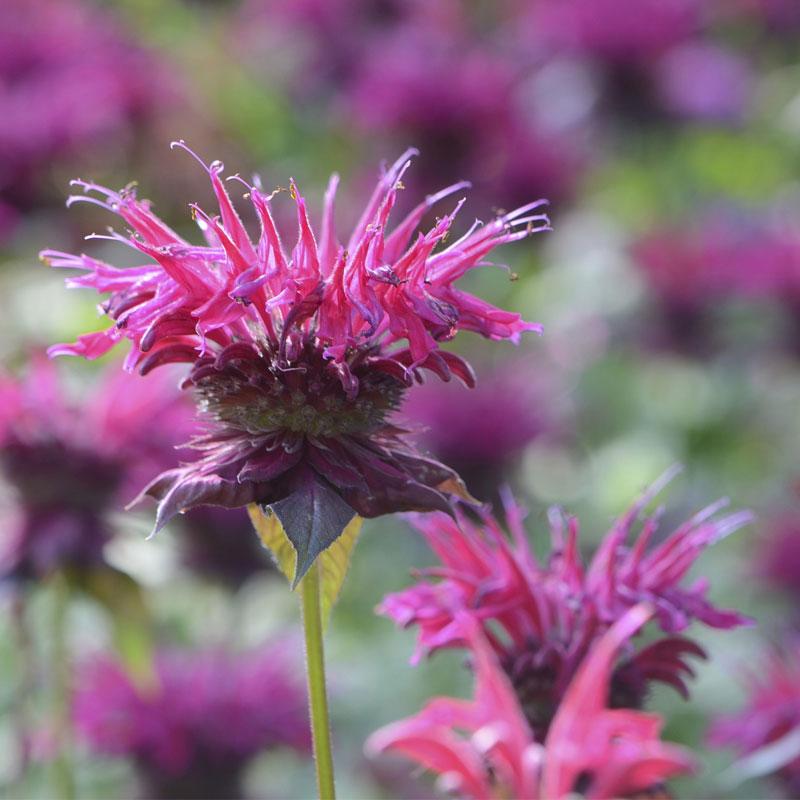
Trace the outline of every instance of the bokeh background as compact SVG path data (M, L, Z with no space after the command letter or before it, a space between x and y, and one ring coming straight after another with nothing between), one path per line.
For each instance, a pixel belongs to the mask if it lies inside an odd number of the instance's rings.
M132 182L176 230L194 237L188 204L212 205L204 170L168 143L183 138L202 156L274 188L294 177L311 201L320 201L330 171L341 173L345 200L340 223L353 219L381 168L412 144L422 152L405 181L409 200L465 178L474 184L462 218L481 217L548 196L554 230L507 249L507 269L480 269L465 281L483 295L544 325L546 335L492 348L473 338L459 343L479 372L479 388L425 385L403 411L427 447L461 470L474 494L491 501L500 482L509 481L530 510L528 526L536 547L547 548L546 510L555 503L580 516L587 548L646 485L676 461L686 468L669 490L666 526L721 496L755 511L758 522L712 548L699 562L715 601L753 615L758 626L734 631L692 631L711 656L700 667L689 703L664 688L650 703L667 718L666 736L695 748L705 769L676 789L684 797L778 796L774 785L754 779L732 789L723 779L733 754L704 746L709 721L743 702L739 671L789 634L800 613L800 10L797 0L296 0L117 0L2 0L0 14L0 358L7 379L25 375L43 347L103 326L90 293L64 291L63 274L38 262L41 248L102 252L114 242L81 240L111 223L102 210L85 204L65 210L70 178L91 179L116 188ZM124 513L119 502L103 509L110 533L102 556L115 581L110 592L70 584L48 570L30 576L7 567L0 588L0 792L9 797L53 797L60 745L66 741L79 797L123 797L155 791L140 757L104 753L70 723L58 685L79 682L84 662L120 646L134 661L156 647L246 652L270 644L295 674L302 660L296 601L237 515L183 520L147 541L152 508ZM409 584L409 571L432 561L421 542L400 518L367 521L327 641L341 797L423 797L431 790L401 764L368 762L361 743L374 728L415 711L431 695L466 693L470 682L460 655L445 653L412 668L413 636L372 613L383 595ZM309 797L314 773L301 744L291 744L287 723L244 759L243 792L252 797ZM60 391L75 399L74 431L98 410L90 401L108 358L96 363L58 361ZM0 541L7 550L20 509L19 462L4 456ZM235 691L237 670L222 667L210 679L220 692ZM254 694L239 699L275 716L277 701ZM89 702L105 704L101 682L89 686ZM197 698L203 694L187 676L175 684ZM161 411L148 420L153 438L162 436ZM68 476L51 469L48 486L68 485Z

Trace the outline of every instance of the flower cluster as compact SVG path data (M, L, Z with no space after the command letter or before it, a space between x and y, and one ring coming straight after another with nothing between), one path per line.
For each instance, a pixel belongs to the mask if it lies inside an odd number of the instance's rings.
M192 427L192 410L174 390L173 379L168 373L147 384L114 368L83 396L73 398L51 362L37 356L23 379L0 377L0 462L3 477L16 494L15 521L5 520L7 529L0 558L0 573L17 578L39 577L57 568L93 566L101 562L103 547L112 535L107 516L134 498L148 476L177 462L175 447L187 437Z
M558 433L559 425L555 418L553 382L543 375L531 376L520 360L511 360L477 371L478 385L470 392L455 384L429 383L412 393L402 409L403 416L421 429L418 438L435 456L458 472L472 494L482 501L494 500L499 487L509 479L513 467L526 446L542 435Z
M119 215L134 232L129 236L110 235L148 258L143 265L120 269L89 256L45 251L42 258L54 266L85 271L67 283L109 294L102 307L114 326L50 351L97 358L125 338L133 343L125 365L144 374L170 362L190 365L184 387L192 387L208 422L208 432L192 442L202 455L193 462L162 474L145 491L159 501L156 530L178 512L203 504L237 507L252 503L273 506L298 552L298 577L340 533L355 513L370 517L397 510L448 510L451 493L460 491L457 476L445 466L417 455L388 417L423 370L472 385L475 377L465 360L439 346L464 329L494 340L517 340L523 332L540 329L454 286L467 271L484 264L492 249L548 227L540 199L481 225L477 221L461 236L448 243L462 199L424 234L416 229L433 205L466 187L462 182L426 198L391 230L388 221L413 154L412 149L385 171L346 244L340 243L335 230L334 205L338 176L330 180L318 235L314 236L305 201L292 181L288 193L297 210L298 237L291 250L283 245L272 211L273 195L247 184L247 197L260 224L260 237L253 243L221 180L222 163L205 164L220 210L215 217L192 205L193 215L205 238L205 245L193 245L166 226L130 188L118 192L78 181L87 194L70 199L96 203ZM318 526L310 533L298 530L310 516Z
M245 53L254 53L253 69L276 62L274 55L288 41L293 45L285 57L303 61L293 91L307 102L309 97L324 98L330 109L328 116L359 135L366 148L377 137L401 146L414 141L422 152L420 168L409 180L424 192L466 176L472 180L481 211L500 206L507 208L544 192L555 204L573 197L586 156L584 145L567 125L553 125L551 111L535 98L526 52L535 50L529 43L507 46L512 37L503 30L495 37L477 35L473 10L463 3L443 0L433 5L415 0L379 2L372 0L305 0L287 5L269 0L250 0L235 35L238 43L245 40ZM487 9L483 25L500 9ZM445 83L430 76L447 76Z
M306 754L310 748L303 686L296 669L286 657L290 642L280 641L251 652L237 654L218 649L198 651L167 650L157 654L155 666L156 686L138 686L115 659L100 656L85 663L78 674L72 712L77 730L97 753L133 757L147 790L144 796L156 798L240 797L240 782L247 764L265 749L284 747Z
M664 780L692 770L694 763L687 751L660 741L660 718L638 711L609 709L608 705L612 673L618 650L644 624L650 613L645 604L631 608L599 638L569 684L544 744L533 737L512 686L473 617L459 613L457 622L474 655L476 694L472 702L441 697L432 701L416 716L391 724L372 735L366 747L373 753L397 751L438 774L440 787L461 797L488 800L503 798L557 800L578 795L597 800L650 795Z
M150 116L162 100L164 79L156 57L131 41L109 14L82 0L3 0L3 23L0 27L0 112L5 121L0 132L0 215L18 213L30 205L41 185L45 166L49 167L55 158L75 155L88 146L98 145L102 138L114 133L117 152L128 129Z
M771 588L783 592L791 598L793 607L797 611L800 598L800 520L796 513L785 513L770 520L763 535L760 540L756 558L755 568L756 576Z
M800 237L792 227L781 228L766 221L750 221L745 223L730 216L705 219L703 224L687 231L671 229L653 231L634 245L632 251L636 262L659 297L666 303L684 307L703 308L719 300L734 297L771 297L788 302L800 303L800 274L797 269L800 252Z
M800 237L792 226L779 224L766 218L745 220L732 214L724 215L708 215L702 222L688 227L655 229L634 243L631 250L635 265L643 275L661 313L670 344L696 347L704 344L714 309L721 304L737 301L768 301L784 309L789 323L794 324L800 307Z
M774 775L784 787L788 797L796 797L800 791L800 640L795 638L765 655L757 667L747 669L745 673L748 698L745 707L739 712L717 719L709 731L709 741L713 746L734 748L740 754L733 769L741 779L768 774Z
M477 522L464 512L455 520L438 514L414 521L442 564L422 571L420 584L385 598L378 610L400 625L419 627L418 648L413 660L440 648L464 647L463 628L457 618L465 613L478 620L516 690L534 734L543 739L573 677L602 633L636 603L647 602L655 608L655 618L665 635L635 652L631 651L616 670L612 684L612 704L621 707L641 707L650 681L663 681L687 696L686 677L694 674L686 658L705 656L700 646L680 635L694 619L720 629L745 624L748 620L737 612L717 609L706 598L707 582L702 579L691 585L682 585L686 573L706 547L750 521L748 511L713 519L721 504L710 506L691 518L653 548L649 545L657 529L657 516L645 517L637 540L627 543L644 508L669 477L669 472L616 521L587 566L580 557L577 519L564 520L557 509L550 514L552 551L547 563L539 564L527 541L519 508L508 497L505 515L513 537L510 542L499 523L485 511Z

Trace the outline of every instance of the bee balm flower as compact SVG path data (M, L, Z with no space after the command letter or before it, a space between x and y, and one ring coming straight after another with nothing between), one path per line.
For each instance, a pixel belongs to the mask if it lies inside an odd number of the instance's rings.
M650 611L642 604L627 611L593 646L591 652L571 682L543 746L533 738L512 687L477 625L468 616L460 618L463 633L475 654L476 689L474 701L435 698L416 716L385 726L367 741L367 750L372 753L395 751L438 773L440 787L462 797L484 800L504 799L529 800L587 797L595 799L648 796L663 780L693 770L693 761L686 750L660 741L661 718L632 710L615 710L608 707L611 675L618 649L646 622Z
M206 243L193 245L168 228L130 188L117 193L93 184L77 182L90 196L75 198L99 204L118 214L134 232L128 237L111 234L148 258L141 266L121 270L88 256L47 251L41 255L54 266L81 269L87 273L68 282L109 295L102 308L115 325L50 351L96 358L127 337L133 344L126 367L144 374L163 364L178 362L191 365L185 386L191 386L209 422L209 432L193 441L201 457L154 480L144 492L159 501L156 531L176 513L203 504L236 507L256 503L273 508L297 551L297 579L358 513L367 518L398 510L449 510L448 495L459 487L456 474L445 466L417 455L388 418L409 386L427 369L447 381L454 375L470 386L474 381L471 369L461 358L439 347L465 329L495 340L517 340L523 332L540 328L455 287L456 280L483 263L492 249L548 227L541 199L479 226L447 244L462 199L425 234L415 230L431 206L466 187L460 182L428 197L390 231L389 218L414 150L410 150L384 173L347 243L339 243L333 222L337 176L330 180L318 235L313 232L303 197L291 181L289 193L297 208L298 234L294 247L285 248L272 215L273 197L247 185L249 201L261 227L258 241L252 242L221 181L222 163L205 164L219 205L218 217L191 206Z
M289 748L305 756L310 749L305 698L295 665L285 656L293 641L284 638L257 650L236 653L218 649L191 650L169 649L158 652L155 663L156 686L144 689L134 683L121 664L107 656L98 656L84 664L79 672L73 703L73 718L77 730L96 754L131 757L142 782L143 796L155 798L225 798L244 797L242 783L247 766L263 751Z
M630 652L614 673L612 701L618 707L641 707L651 681L665 682L687 697L686 677L694 674L687 657L705 657L702 648L680 635L693 619L723 629L747 623L747 619L733 611L717 609L706 599L707 582L702 579L685 586L685 575L706 547L751 520L748 511L712 519L720 503L701 511L652 548L648 546L657 529L657 515L645 519L636 541L626 544L645 506L663 485L663 478L618 519L586 566L579 553L578 522L573 517L565 526L560 513L551 513L552 554L544 564L536 560L523 528L521 510L507 497L507 522L513 535L510 542L499 522L486 512L479 524L460 513L457 521L437 514L415 522L442 564L422 572L419 584L385 598L379 611L403 626L419 626L417 658L442 648L465 646L459 614L466 613L478 619L517 691L531 727L540 739L545 735L566 688L596 639L630 608L643 600L655 608L655 619L666 636L635 652Z
M800 640L794 635L774 647L758 658L757 663L744 669L746 701L744 708L716 719L709 730L709 744L716 747L728 747L737 751L737 757L730 771L731 777L740 781L750 778L769 775L782 785L786 797L796 797L800 791Z
M61 568L83 569L103 565L103 548L114 534L108 515L130 501L153 472L178 462L174 447L193 429L192 409L173 390L171 377L166 373L148 384L122 372L107 373L93 388L79 398L69 395L53 364L42 357L34 358L23 380L0 375L0 475L14 492L14 521L4 520L5 535L0 550L0 577L35 579Z

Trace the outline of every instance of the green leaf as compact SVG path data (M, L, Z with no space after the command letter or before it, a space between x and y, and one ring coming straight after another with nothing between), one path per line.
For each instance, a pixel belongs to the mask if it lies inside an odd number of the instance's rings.
M354 516L338 538L319 555L319 567L321 587L321 610L323 626L327 626L332 609L338 597L348 570L353 551L359 535L363 521L362 517ZM296 587L295 576L296 553L276 514L253 504L248 507L250 518L262 543L271 553L278 567L290 582Z
M250 519L263 545L270 553L276 565L289 582L293 583L296 570L296 553L279 520L272 512L256 504L250 504L247 508Z
M327 628L328 623L332 609L339 595L347 573L352 555L364 520L359 516L355 516L347 526L340 537L327 549L320 555L319 562L321 596L320 600L323 629Z
M309 470L292 493L282 500L272 503L269 507L280 521L286 536L296 552L296 566L292 581L293 590L319 555L340 537L355 515L355 511L333 488Z
M108 567L100 569L76 572L69 575L72 584L106 609L112 619L115 646L132 679L142 688L153 688L157 681L154 666L154 647L150 612L147 606L142 589L136 581L124 572Z

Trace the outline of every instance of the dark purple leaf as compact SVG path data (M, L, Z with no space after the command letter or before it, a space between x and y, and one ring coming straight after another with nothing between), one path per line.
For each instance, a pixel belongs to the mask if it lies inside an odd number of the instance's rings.
M297 561L293 589L297 585L322 551L328 548L341 534L355 515L355 510L320 478L310 471L306 471L294 491L285 498L268 506L280 521L297 554Z

